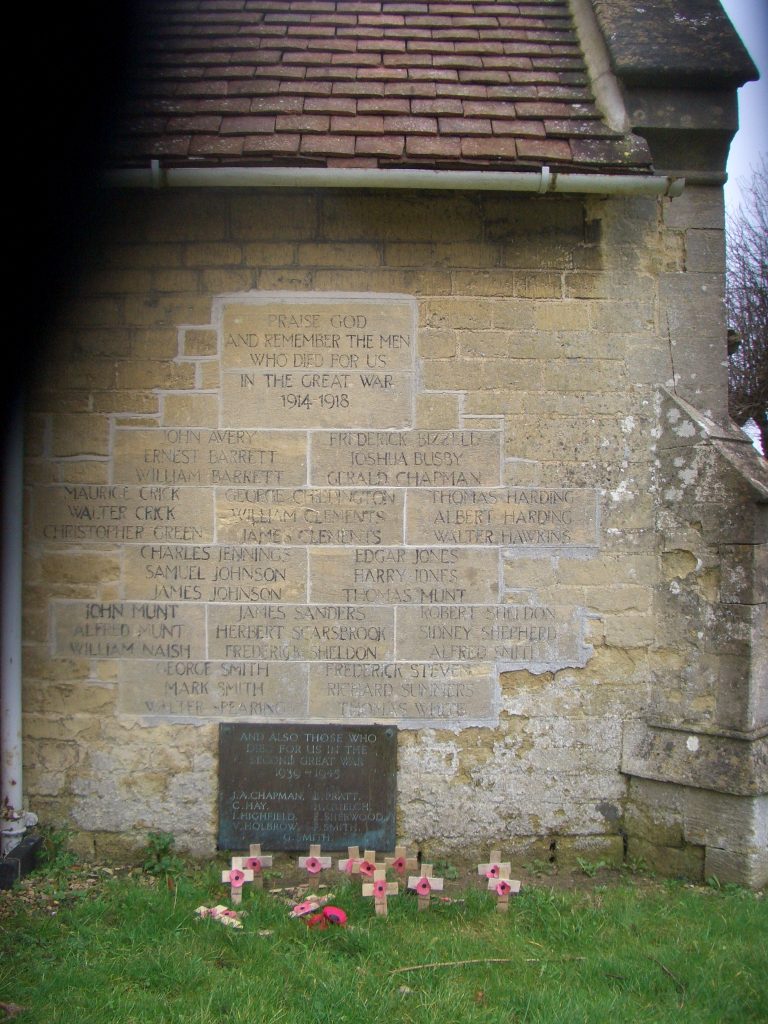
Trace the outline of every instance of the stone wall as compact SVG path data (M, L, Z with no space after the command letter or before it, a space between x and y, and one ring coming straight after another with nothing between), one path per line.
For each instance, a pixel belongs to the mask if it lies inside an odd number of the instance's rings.
M737 754L748 791L649 764L649 729L741 730L752 761L766 713L757 641L765 631L765 592L755 583L765 562L765 485L741 435L727 426L722 298L722 204L719 190L699 187L674 200L520 196L495 194L266 191L115 192L112 215L88 255L89 269L59 319L27 401L24 695L27 804L45 820L72 825L87 853L117 854L141 844L148 829L172 830L182 847L203 855L216 847L217 721L389 721L400 725L398 834L430 855L486 850L492 839L519 857L611 859L661 850L672 870L715 871L714 850L729 846L704 828L665 826L684 787L750 799L753 820L766 789ZM269 318L297 312L317 318L293 329L340 333L336 360L285 367L250 361L254 345L263 356ZM362 634L305 630L307 608L351 609ZM398 434L400 466L378 459L374 479L365 453L386 447L376 433ZM697 527L704 476L713 503L731 512ZM748 850L750 883L766 870L757 827ZM249 549L249 588L233 589L231 566ZM758 524L747 539L731 526L745 517ZM375 358L367 385L354 358ZM723 643L712 641L711 609L716 606ZM210 561L230 574L219 594ZM285 533L297 516L303 539Z

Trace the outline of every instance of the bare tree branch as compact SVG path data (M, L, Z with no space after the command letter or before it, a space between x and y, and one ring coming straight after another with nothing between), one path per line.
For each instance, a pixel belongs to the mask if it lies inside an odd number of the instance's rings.
M764 155L744 193L744 204L730 222L727 231L726 301L729 331L729 407L732 418L742 427L751 417L760 429L764 457L768 457L768 160Z

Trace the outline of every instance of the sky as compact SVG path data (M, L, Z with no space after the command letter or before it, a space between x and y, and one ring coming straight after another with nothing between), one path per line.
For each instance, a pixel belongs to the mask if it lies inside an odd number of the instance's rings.
M752 168L756 167L762 153L768 158L768 0L721 0L722 5L749 52L761 75L759 82L751 82L740 88L738 94L740 128L731 145L727 167L728 181L725 187L726 211L735 210L740 200L739 184L750 177Z

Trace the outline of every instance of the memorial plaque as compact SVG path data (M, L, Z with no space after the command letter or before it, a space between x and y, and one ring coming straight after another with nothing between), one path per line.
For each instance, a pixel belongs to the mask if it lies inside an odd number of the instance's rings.
M452 430L374 431L337 430L313 434L310 479L313 484L336 486L439 487L492 487L500 484L501 452L501 435L499 431Z
M205 608L196 606L184 610L176 603L122 602L94 602L58 600L52 602L54 649L55 655L96 659L191 659L203 657L205 648Z
M310 844L320 844L327 850L344 851L350 846L376 850L391 850L395 843L395 824L397 733L395 726L319 726L303 724L266 725L226 723L219 726L219 849L244 850L258 841L266 851L305 851Z
M564 666L584 666L592 650L584 641L583 611L569 606L517 605L510 604L495 607L466 605L405 607L397 608L397 658L428 662L457 661L493 662L508 669L529 667L541 671Z
M273 427L294 429L345 426L396 428L410 426L413 419L413 387L415 352L415 303L403 298L384 297L367 299L339 296L325 298L295 296L291 299L257 296L241 303L226 303L222 315L222 396L224 415L230 424L247 428Z
M309 665L308 708L311 718L332 721L366 721L407 723L411 727L437 727L457 724L462 728L496 724L500 699L499 688L493 664L451 663L415 663L400 662L383 664L325 663Z
M302 549L270 546L219 545L143 544L125 546L125 595L128 599L153 601L171 596L176 600L239 603L294 602L307 600L307 559Z
M329 547L310 549L311 598L317 602L385 605L449 603L498 604L500 599L500 575L497 549L385 547Z
M52 541L107 543L113 545L135 542L144 543L171 542L204 542L213 540L213 505L210 493L198 488L164 485L133 486L124 484L47 485L38 489L33 510L33 534L37 540Z
M598 542L597 492L591 489L545 487L482 489L469 488L409 490L408 504L407 543L422 545L492 545L502 547L538 547L543 548L596 546Z
M31 519L33 540L43 546L109 548L116 570L94 594L108 601L57 600L52 608L51 647L53 656L115 660L120 713L145 718L277 723L375 723L377 727L481 727L497 725L501 707L500 673L519 669L540 672L585 665L594 652L586 640L586 611L553 592L543 593L511 557L546 560L550 576L559 553L590 557L600 544L599 495L594 488L507 482L505 428L500 416L467 415L451 400L434 428L418 401L424 394L417 353L418 303L409 295L255 292L216 297L210 322L197 328L217 339L209 354L210 387L218 387L218 401L205 408L219 417L206 426L115 426L107 483L42 485L35 491Z
M116 481L145 485L244 486L266 487L297 486L306 483L306 443L301 435L283 431L233 429L171 428L119 428L115 430L114 451L114 477Z
M233 660L292 661L378 661L394 657L394 608L311 605L280 606L264 605L210 606L208 616L209 652L213 657Z
M307 715L307 665L296 663L277 665L254 661L180 660L121 662L119 666L119 710L125 714L182 718L249 719L259 718L278 722L295 720Z
M216 509L218 539L233 544L281 545L362 545L397 544L403 541L404 491L383 489L301 488L291 489L221 488L217 490Z

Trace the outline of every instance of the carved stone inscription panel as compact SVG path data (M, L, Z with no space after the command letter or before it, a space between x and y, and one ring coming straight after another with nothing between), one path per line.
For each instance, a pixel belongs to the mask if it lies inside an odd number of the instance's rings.
M93 549L117 559L120 576L102 592L118 599L52 601L51 650L56 657L114 661L120 713L154 719L340 722L459 728L498 722L500 671L522 668L536 673L585 664L592 652L584 640L584 610L514 586L514 560L596 552L600 540L597 492L583 488L509 485L503 455L503 418L457 416L448 429L422 427L415 416L421 387L417 360L416 303L406 296L272 294L226 296L215 302L212 325L218 336L219 420L217 426L124 425L113 431L109 482L96 485L53 484L36 489L31 519L35 542L53 549Z

